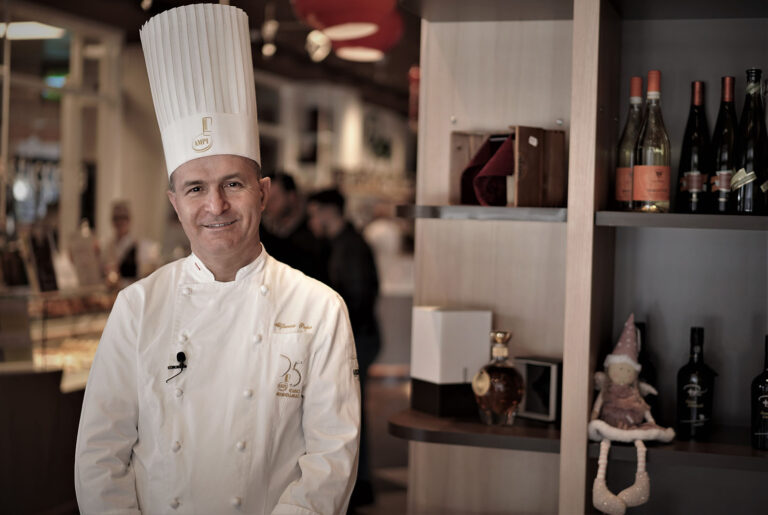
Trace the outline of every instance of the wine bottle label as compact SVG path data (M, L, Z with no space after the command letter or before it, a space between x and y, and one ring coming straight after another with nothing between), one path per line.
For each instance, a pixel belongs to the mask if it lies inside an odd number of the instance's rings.
M756 180L758 175L753 171L747 173L745 169L741 168L740 170L736 172L731 179L731 191L735 191L739 189Z
M482 397L489 391L490 387L490 377L485 370L481 370L473 377L472 384L472 388L475 395Z
M748 83L746 87L746 93L749 95L760 92L761 88L761 83L757 82L759 83Z
M760 187L761 191L764 193L768 192L768 181L765 181Z
M698 171L687 171L680 178L680 190L691 193L698 193L706 190L705 177Z
M638 201L669 201L670 193L670 166L644 165L636 165L633 171L633 200Z
M731 187L732 170L721 170L717 171L715 175L711 177L711 192L726 191L730 191ZM722 199L722 202L725 202L725 199Z
M616 189L615 194L617 202L631 202L632 200L633 177L632 168L630 167L618 167L616 170Z

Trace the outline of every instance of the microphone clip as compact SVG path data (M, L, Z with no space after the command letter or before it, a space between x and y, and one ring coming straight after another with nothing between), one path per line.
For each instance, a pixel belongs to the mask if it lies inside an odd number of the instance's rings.
M170 370L179 369L179 372L174 375L166 380L166 384L172 379L176 377L182 373L184 369L188 367L185 362L186 360L186 356L184 352L178 352L176 356L178 363L177 365L171 365L167 367Z

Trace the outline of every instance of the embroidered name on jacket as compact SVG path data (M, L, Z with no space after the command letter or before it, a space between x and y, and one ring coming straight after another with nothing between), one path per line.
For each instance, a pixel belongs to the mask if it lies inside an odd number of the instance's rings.
M280 381L277 386L276 396L280 397L297 398L301 398L302 388L301 384L303 379L302 374L299 369L303 362L301 361L292 361L288 356L281 354L280 356L284 362L284 369L280 376Z
M310 331L313 327L303 322L298 323L300 324L288 324L281 322L277 322L273 325L278 329L297 329L297 332L303 332Z

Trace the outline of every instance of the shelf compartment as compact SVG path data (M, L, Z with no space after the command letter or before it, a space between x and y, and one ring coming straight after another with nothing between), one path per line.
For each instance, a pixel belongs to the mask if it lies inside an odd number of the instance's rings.
M464 418L441 418L413 410L407 410L396 413L388 421L388 432L394 436L413 441L480 447L553 453L560 453L560 432L557 426L550 424L518 418L513 426L488 426L481 423L476 419Z
M488 0L476 0L469 2L462 0L399 0L399 4L403 9L431 22L501 21L524 20L548 20L573 19L573 2L566 0L522 0L510 1Z
M554 20L573 19L573 2L561 0L476 0L472 2L461 0L398 0L403 9L431 22L501 21L522 20ZM768 18L768 5L762 0L742 0L735 2L723 2L719 0L679 0L672 2L665 0L647 0L641 3L634 0L611 0L621 18L626 20L651 19L714 19L737 18Z
M454 205L437 206L423 205L399 205L396 211L397 216L404 218L474 220L498 220L543 222L562 223L567 221L567 208L500 207L488 206Z
M730 215L662 213L658 214L630 212L598 211L595 216L595 225L600 226L626 227L671 228L702 229L739 230L749 230L764 231L768 230L768 216L748 216Z
M768 451L754 450L749 443L749 431L748 427L728 426L715 426L708 442L702 442L675 440L668 444L657 444L646 441L648 462L656 466L684 466L768 472ZM636 461L636 450L633 444L612 443L609 459L620 461ZM589 458L598 458L600 450L600 443L590 442L588 452Z

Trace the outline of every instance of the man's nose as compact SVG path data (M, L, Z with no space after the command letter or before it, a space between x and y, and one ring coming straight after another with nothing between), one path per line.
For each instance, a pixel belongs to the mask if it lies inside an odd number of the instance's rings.
M214 188L208 196L207 202L208 206L208 209L211 214L218 215L224 212L228 209L229 205L226 196L222 190L218 188Z

